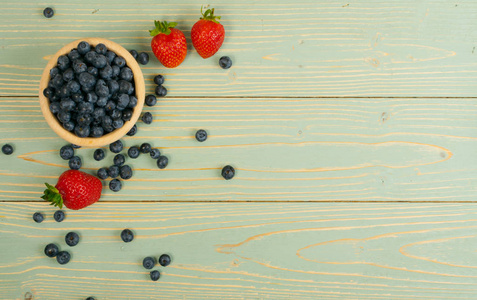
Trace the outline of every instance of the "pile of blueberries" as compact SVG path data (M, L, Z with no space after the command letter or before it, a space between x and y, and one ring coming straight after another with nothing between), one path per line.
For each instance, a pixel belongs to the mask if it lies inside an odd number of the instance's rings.
M79 137L100 137L123 126L125 122L131 119L134 107L138 104L135 94L134 78L132 70L128 67L124 58L116 55L113 51L108 50L104 44L97 44L95 48L85 41L82 41L66 55L58 56L57 65L50 70L50 80L47 87L43 91L44 96L50 100L50 110L66 130L73 132Z

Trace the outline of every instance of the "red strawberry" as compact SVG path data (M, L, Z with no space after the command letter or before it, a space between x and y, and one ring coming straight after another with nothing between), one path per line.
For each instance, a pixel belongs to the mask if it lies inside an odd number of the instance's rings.
M204 13L202 13L202 7L201 9L201 13L203 17L198 21L194 24L191 30L191 35L192 43L194 47L200 56L205 59L210 57L214 55L219 49L224 41L225 33L224 27L215 19L220 19L220 16L214 16L214 9L209 9Z
M85 173L77 170L69 170L61 174L55 187L45 183L47 187L42 198L47 201L51 202L51 204L62 208L63 204L68 208L74 210L78 210L88 206L98 201L101 196L102 188L102 184L100 180L94 176Z
M174 28L178 23L173 22L169 23L166 21L162 22L154 21L156 29L150 30L150 35L154 37L151 42L151 47L153 52L157 58L165 67L174 68L180 65L185 59L187 52L187 48L186 39L182 31Z

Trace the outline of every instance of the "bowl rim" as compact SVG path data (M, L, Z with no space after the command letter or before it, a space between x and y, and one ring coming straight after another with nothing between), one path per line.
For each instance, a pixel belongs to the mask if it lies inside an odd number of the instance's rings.
M145 84L143 74L137 62L127 49L116 43L107 39L101 38L82 38L69 43L58 50L48 62L44 70L40 81L39 90L39 100L42 113L46 121L52 130L59 136L65 140L76 145L83 146L97 147L107 145L120 139L135 125L143 109L145 98ZM102 42L106 47L117 55L123 57L126 61L128 67L132 70L134 77L135 89L135 93L138 101L136 106L133 110L133 114L130 120L125 122L122 127L104 135L98 138L89 137L85 138L81 138L63 128L61 124L51 112L49 106L50 102L48 98L43 95L43 91L48 85L50 78L50 70L57 65L57 60L59 56L67 54L78 45L82 41L87 41L90 45L95 46Z

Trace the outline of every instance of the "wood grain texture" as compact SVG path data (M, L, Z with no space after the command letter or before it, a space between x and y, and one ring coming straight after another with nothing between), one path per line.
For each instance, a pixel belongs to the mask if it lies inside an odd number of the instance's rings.
M9 243L0 242L0 299L23 299L25 293L31 293L35 299L84 299L89 296L95 296L99 299L395 299L474 299L477 294L476 251L477 206L473 204L361 204L299 203L294 204L252 203L145 203L137 204L101 203L80 211L68 211L66 220L59 224L52 220L53 208L43 203L10 203L0 203L1 240ZM161 279L155 283L148 280L148 272L142 266L142 259L147 256L158 256L165 252L172 256L173 262L169 267L155 267L163 273ZM71 262L63 266L43 254L43 247L50 242L57 243L61 249L68 249L72 254ZM63 236L70 231L77 231L81 237L80 243L73 248L66 246ZM120 240L119 234L123 228L131 228L136 234L135 240L127 244ZM30 216L37 211L45 212L46 218L42 224L35 224Z
M477 9L477 1L384 1L380 0L354 1L237 1L228 0L213 4L227 31L225 42L218 54L210 59L204 60L197 55L189 40L190 28L199 17L200 1L164 3L153 0L101 1L86 0L79 2L56 1L48 4L55 8L55 16L48 20L40 13L47 4L23 0L19 1L3 1L0 13L0 95L36 95L41 73L49 57L64 45L76 39L87 37L101 37L110 39L127 48L149 52L152 62L143 68L147 83L147 92L153 92L152 76L160 72L166 76L166 85L171 96L439 96L476 96L476 67L475 52ZM184 63L177 69L164 69L150 52L148 31L153 26L152 19L165 19L179 22L178 28L184 31L189 43L189 52ZM217 66L218 58L223 55L229 55L235 63L230 70L222 70Z
M312 99L290 98L259 99L203 98L199 99L165 98L152 108L147 107L156 120L150 125L138 123L138 135L122 139L126 148L148 142L162 151L170 160L168 168L160 171L148 155L125 161L135 169L133 178L125 182L122 192L112 193L105 185L103 201L181 200L225 200L400 201L475 201L477 194L476 155L477 141L477 99ZM43 119L36 98L3 98L0 104L0 143L14 144L14 155L0 157L0 200L38 200L46 180L53 184L60 174L67 169L68 163L59 157L58 150L66 143L54 134ZM94 148L83 148L75 151L82 158L84 171L95 173L98 168L112 165L113 155L106 146L107 154L103 161L97 163L93 158ZM238 170L234 180L224 181L220 175L221 167L232 164ZM210 135L206 142L198 143L193 136L200 128L206 129Z

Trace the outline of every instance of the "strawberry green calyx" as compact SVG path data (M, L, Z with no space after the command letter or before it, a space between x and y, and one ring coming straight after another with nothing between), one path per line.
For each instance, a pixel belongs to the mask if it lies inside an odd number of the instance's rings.
M202 17L200 19L212 21L216 23L221 24L215 19L219 19L222 17L218 16L214 16L214 8L210 9L207 9L205 13L203 13L203 7L201 7L201 11Z
M58 206L61 209L63 206L63 200L61 195L58 190L53 186L47 183L44 184L48 187L47 188L44 192L44 196L40 197L46 201L51 202L50 205Z
M155 27L153 30L149 30L151 36L155 36L161 33L168 35L172 32L171 31L170 29L178 25L177 24L176 22L172 22L168 23L167 21L159 22L161 21L154 21Z

